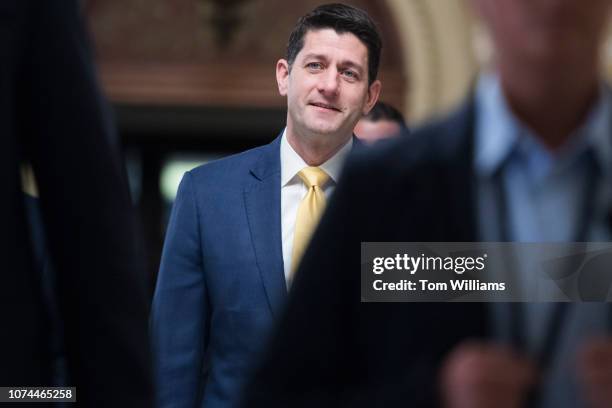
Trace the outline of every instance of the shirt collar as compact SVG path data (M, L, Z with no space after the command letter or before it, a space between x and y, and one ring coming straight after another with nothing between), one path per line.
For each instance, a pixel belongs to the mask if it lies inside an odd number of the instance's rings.
M281 138L280 154L281 164L281 186L285 186L294 179L299 171L308 166L305 162L293 148L287 140L286 135L286 127ZM345 145L329 159L318 167L324 170L330 177L333 182L337 183L342 167L347 157L351 150L353 143L352 136Z
M475 161L475 167L478 174L488 176L493 174L501 165L510 154L515 145L517 137L517 125L506 104L497 78L492 75L482 75L477 84L475 97L476 107Z
M476 110L477 108L475 143L475 170L478 175L488 177L494 174L511 156L515 152L520 152L531 158L530 162L537 165L557 159L563 160L577 155L583 151L592 148L600 168L607 174L611 173L610 165L612 161L612 125L612 93L608 86L602 84L598 99L588 115L583 125L578 128L566 146L563 146L559 153L554 156L544 147L528 128L519 121L510 110L504 97L498 77L493 74L484 74L479 79L476 89Z

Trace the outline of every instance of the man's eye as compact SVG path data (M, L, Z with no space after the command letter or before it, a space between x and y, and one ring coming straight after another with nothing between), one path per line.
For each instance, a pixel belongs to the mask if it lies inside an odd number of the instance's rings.
M306 65L307 68L311 69L318 70L323 68L323 65L321 63L315 62L311 62Z
M346 77L350 79L356 79L358 76L356 72L349 70L344 70L342 74Z

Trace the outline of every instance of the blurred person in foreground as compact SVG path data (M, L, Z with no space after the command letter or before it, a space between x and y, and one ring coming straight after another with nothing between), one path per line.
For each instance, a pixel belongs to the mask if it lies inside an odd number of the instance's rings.
M360 303L360 243L370 241L431 242L517 241L530 242L611 240L608 219L612 181L612 98L600 72L601 47L610 10L610 0L581 1L515 0L474 0L470 2L490 29L496 52L495 71L482 76L474 92L457 112L414 133L410 138L398 140L348 163L344 175L300 267L285 314L261 368L257 370L247 391L247 407L310 407L314 406L455 407L612 407L612 347L609 306L604 303L570 304L553 339L557 346L547 366L539 365L540 353L552 353L543 341L560 303L519 303L525 319L519 327L526 343L516 347L503 335L512 321L504 318L504 308L511 308L511 304L459 303Z
M152 333L157 374L159 407L228 407L237 405L245 381L259 357L272 326L282 312L295 269L326 199L334 190L342 164L355 144L353 130L360 117L368 112L377 100L381 85L376 79L380 57L381 41L377 28L364 11L341 4L326 4L318 7L300 18L289 39L286 58L277 61L276 72L279 93L287 98L287 121L285 130L272 143L197 168L185 174L180 185L168 227L153 304Z
M369 113L361 118L357 124L354 131L357 138L367 144L372 144L379 140L392 138L403 134L407 134L408 130L402 113L388 103L378 101Z
M51 374L49 386L69 386L70 382L67 374L64 345L62 337L63 327L58 308L57 290L55 273L49 257L40 207L36 196L26 193L24 195L26 215L28 221L34 264L34 269L37 277L40 281L41 290L44 304L45 314L49 320L46 342L48 349L47 353L52 360Z
M147 329L146 277L127 186L117 151L111 146L114 130L98 88L79 5L76 0L8 0L0 4L0 50L3 62L0 69L0 133L2 137L0 152L0 173L5 194L0 202L1 216L0 248L3 265L0 274L0 315L4 330L0 340L0 385L5 386L47 386L52 384L55 360L50 312L45 307L46 277L35 271L35 254L21 188L19 165L25 161L31 162L37 179L48 260L54 264L59 312L64 326L62 336L70 385L76 387L78 404L90 407L151 407L153 399Z

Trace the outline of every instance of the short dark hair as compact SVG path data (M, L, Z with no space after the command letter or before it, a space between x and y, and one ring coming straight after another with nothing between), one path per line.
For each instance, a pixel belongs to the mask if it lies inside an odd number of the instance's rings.
M297 55L304 46L304 36L311 30L330 28L339 34L350 33L354 35L368 48L368 83L371 84L377 77L382 46L382 41L378 28L366 12L355 7L336 3L319 6L299 19L289 38L286 57L290 67L293 63Z
M401 127L405 127L406 125L404 117L401 112L392 106L382 101L378 101L366 116L365 114L364 119L374 122L381 120L389 120L398 123Z

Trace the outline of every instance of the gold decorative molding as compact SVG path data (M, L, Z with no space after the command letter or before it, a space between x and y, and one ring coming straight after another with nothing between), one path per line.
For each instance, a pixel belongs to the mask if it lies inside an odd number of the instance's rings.
M192 105L230 107L248 106L275 107L283 106L284 100L278 95L273 66L249 66L249 76L239 67L204 64L181 64L131 63L127 64L117 63L102 63L100 71L101 80L108 96L112 100L130 104L157 105L175 105L188 106Z

